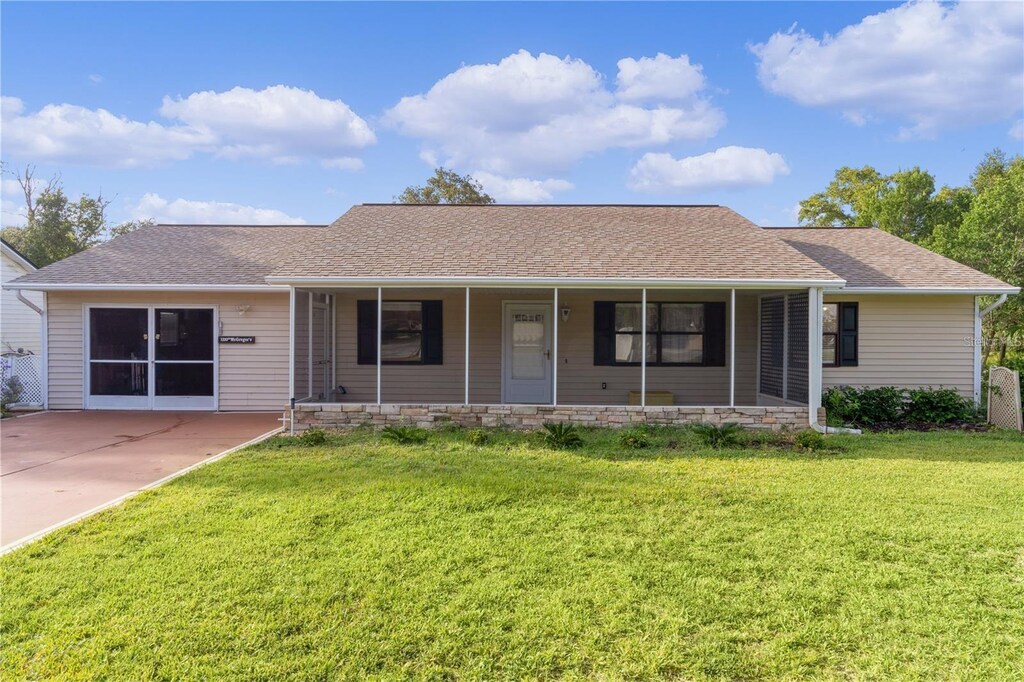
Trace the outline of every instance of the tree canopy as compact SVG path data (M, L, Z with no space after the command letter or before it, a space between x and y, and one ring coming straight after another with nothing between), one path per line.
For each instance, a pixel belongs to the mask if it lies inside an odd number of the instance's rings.
M493 198L484 192L482 186L470 175L460 175L452 170L439 167L423 186L408 186L395 199L395 203L424 204L491 204L495 203Z

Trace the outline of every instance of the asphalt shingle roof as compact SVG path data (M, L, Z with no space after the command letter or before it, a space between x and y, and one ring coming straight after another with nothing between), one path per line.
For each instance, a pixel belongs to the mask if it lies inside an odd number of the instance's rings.
M144 227L21 277L17 283L150 285L173 284L206 285L266 285L265 278L284 260L316 243L316 236L324 232L325 227L295 226L156 225Z
M959 288L974 289L1013 288L1004 282L876 228L780 228L770 230L788 244L821 264L847 281L847 287L904 288Z
M612 206L406 205L386 204L355 206L316 237L316 246L279 264L273 275L285 277L420 277L713 279L838 280L831 272L730 209L716 206Z

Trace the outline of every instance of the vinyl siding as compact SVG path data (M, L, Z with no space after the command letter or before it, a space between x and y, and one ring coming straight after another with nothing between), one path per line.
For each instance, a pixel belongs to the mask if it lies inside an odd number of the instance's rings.
M874 387L884 386L954 388L966 397L973 397L974 365L974 350L968 340L974 333L974 297L954 295L845 295L825 297L825 302L859 302L859 364L855 367L824 367L823 372L823 387L842 385Z
M73 293L51 292L48 296L49 333L48 337L49 401L51 409L79 409L83 408L84 323L84 306L110 304L169 305L181 304L208 305L217 308L223 334L256 336L256 343L251 345L219 344L219 408L226 411L278 410L287 402L288 386L288 295L282 294L80 292ZM237 311L238 305L247 305L251 308L242 316Z
M640 389L640 368L634 367L593 366L593 303L598 300L639 301L639 292L561 290L559 305L572 309L568 323L559 322L558 402L562 404L625 404L630 390ZM382 398L384 402L463 402L464 393L465 290L387 290L385 300L417 300L438 299L443 301L444 348L442 365L382 366ZM490 404L501 402L502 301L552 300L550 290L475 290L471 292L470 393L471 403ZM344 401L374 401L376 397L376 366L356 364L356 300L377 298L375 289L337 294L337 380L348 392ZM725 405L729 397L729 367L648 367L648 390L672 390L677 404L700 405ZM756 294L737 293L737 344L736 399L739 405L755 405L756 343ZM728 301L728 292L649 292L650 301Z
M17 291L4 289L0 301L0 351L5 352L21 349L37 354L41 352L40 332L41 328L41 318L39 314L17 299ZM0 281L7 282L30 272L4 252L0 256ZM25 297L43 308L43 295L38 292L24 292Z

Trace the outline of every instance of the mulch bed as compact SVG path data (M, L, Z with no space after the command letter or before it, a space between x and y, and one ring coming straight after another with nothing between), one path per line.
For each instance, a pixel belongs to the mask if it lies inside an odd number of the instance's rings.
M986 432L992 429L989 423L959 420L941 424L926 422L909 422L905 421L885 422L860 426L865 430L875 432L902 431L915 431L919 432L944 431Z

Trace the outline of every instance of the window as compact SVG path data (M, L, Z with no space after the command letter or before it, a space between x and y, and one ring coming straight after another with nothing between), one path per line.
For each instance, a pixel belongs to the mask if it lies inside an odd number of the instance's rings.
M643 338L641 304L633 302L595 302L595 365L640 365L643 351L648 365L683 366L724 366L725 303L693 303L659 302L647 304L647 323L646 348L642 349Z
M383 301L381 308L381 323L380 344L382 364L442 364L442 326L441 301ZM357 355L359 364L377 364L377 300L365 300L357 302Z
M822 365L826 367L857 366L858 362L858 303L823 303L822 349Z

